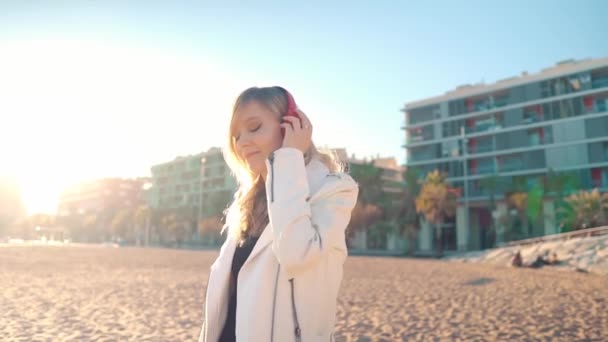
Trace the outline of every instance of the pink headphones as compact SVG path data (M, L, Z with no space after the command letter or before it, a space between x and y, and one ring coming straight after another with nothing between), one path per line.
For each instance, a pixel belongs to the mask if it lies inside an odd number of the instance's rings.
M279 86L275 86L284 92L287 100L287 112L282 115L287 116L293 116L299 118L301 122L301 120L297 112L297 107L294 99L290 92L288 91L284 88ZM283 127L281 127L281 130L283 137L285 133Z

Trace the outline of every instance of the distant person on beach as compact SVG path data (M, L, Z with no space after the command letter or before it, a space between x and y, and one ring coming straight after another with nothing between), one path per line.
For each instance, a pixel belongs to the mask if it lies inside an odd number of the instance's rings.
M296 105L290 93L282 87L252 87L240 94L234 103L226 145L223 151L224 159L237 179L238 188L226 212L226 223L221 231L228 233L217 258L211 267L207 286L203 327L199 338L199 342L236 341L333 341L337 299L347 255L345 232L358 196L358 185L334 156L318 151L312 141L312 125L310 120Z
M523 266L523 262L521 254L522 253L518 250L512 259L511 264L514 267L521 267Z
M554 252L545 260L545 264L550 265L556 265L560 263L559 259L558 258L556 253Z
M531 263L528 267L533 268L540 268L545 265L545 264L544 260L542 256L538 255L535 261Z

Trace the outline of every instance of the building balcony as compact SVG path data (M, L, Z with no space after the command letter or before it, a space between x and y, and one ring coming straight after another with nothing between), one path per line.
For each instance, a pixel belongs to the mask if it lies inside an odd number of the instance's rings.
M421 135L419 136L410 136L409 141L410 142L418 142L426 140L423 135L422 137Z
M497 131L502 129L502 125L500 124L482 124L484 125L480 125L473 127L467 128L467 133L475 133L486 132Z
M522 161L518 161L516 162L510 162L504 163L501 165L500 166L500 172L508 172L520 170L524 169L524 166Z
M594 89L608 87L608 77L602 77L604 78L599 78L592 81L592 89Z
M472 175L492 174L497 172L496 171L494 165L480 165L473 169L469 170L469 174Z
M417 154L410 154L409 158L407 159L411 162L418 162L437 159L440 157L434 155L415 153Z
M524 117L521 122L525 125L526 124L530 124L540 122L542 121L538 116L536 113L526 113L524 116Z
M470 147L468 148L468 152L469 154L473 154L482 153L491 152L495 150L495 147L491 144L484 144L482 145L477 145L474 147Z
M403 139L403 145L406 146L410 144L412 144L434 140L433 136L413 135L409 135L409 136Z

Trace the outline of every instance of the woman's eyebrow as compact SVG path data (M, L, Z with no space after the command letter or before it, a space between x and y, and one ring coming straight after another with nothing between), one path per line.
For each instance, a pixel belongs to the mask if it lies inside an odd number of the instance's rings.
M245 124L250 121L257 119L259 118L256 116L249 116L249 117L245 119L243 123L245 123ZM235 127L239 127L237 126L242 122L238 121L235 123Z

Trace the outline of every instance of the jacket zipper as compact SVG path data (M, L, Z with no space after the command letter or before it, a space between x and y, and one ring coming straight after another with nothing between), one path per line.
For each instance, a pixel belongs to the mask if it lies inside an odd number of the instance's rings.
M301 331L298 319L294 293L294 278L290 279L289 279L291 290L291 294L292 310L293 314L294 326L295 327L294 332L296 340L296 342L301 342Z
M276 302L277 292L278 280L279 276L280 268L281 265L279 263L277 270L275 280L274 290L273 301L272 317L271 334L271 342L274 341L274 336L275 316Z
M271 167L271 185L270 183L271 190L270 199L271 203L274 202L274 152L275 151L271 152L269 156L269 160Z

